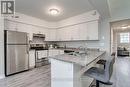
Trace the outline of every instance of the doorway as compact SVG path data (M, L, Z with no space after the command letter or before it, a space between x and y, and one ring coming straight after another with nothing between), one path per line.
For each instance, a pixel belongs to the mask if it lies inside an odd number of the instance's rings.
M130 19L125 19L127 20L123 20L112 22L110 23L111 27L111 52L116 52L117 56L121 57L124 56L122 57L126 57L130 56Z

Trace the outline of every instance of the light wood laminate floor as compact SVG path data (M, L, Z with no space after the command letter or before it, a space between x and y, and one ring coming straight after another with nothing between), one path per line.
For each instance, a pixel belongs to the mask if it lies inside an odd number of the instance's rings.
M50 71L51 73L50 66L51 65L46 65L48 66L45 66L38 68L25 72L11 76L7 77L4 79L0 80L0 87L51 87L51 78ZM101 85L101 87L130 87L130 58L126 57L127 58L122 58L122 57L120 58L116 58L116 61L114 66L114 70L111 80L112 83L113 81L113 85L111 86Z
M114 65L114 69L113 74L111 78L111 82L113 82L113 85L110 86L109 84L109 86L105 85L100 86L103 87L130 87L130 57L120 57L116 58L116 61Z
M4 79L0 80L0 87L50 87L51 83L50 80L51 82L50 77L51 77L50 74L50 65L46 65L48 66L39 67L41 68L36 68L32 70L25 72L10 76Z

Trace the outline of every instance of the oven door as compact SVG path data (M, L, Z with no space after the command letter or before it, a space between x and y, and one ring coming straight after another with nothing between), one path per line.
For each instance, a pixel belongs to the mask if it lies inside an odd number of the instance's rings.
M48 50L39 50L37 51L36 52L36 57L38 60L41 59L48 57Z

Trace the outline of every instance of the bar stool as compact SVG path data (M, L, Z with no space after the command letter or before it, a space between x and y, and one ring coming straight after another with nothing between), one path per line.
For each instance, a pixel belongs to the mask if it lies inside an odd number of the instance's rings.
M86 76L88 76L95 79L96 81L96 87L99 87L99 83L105 84L108 85L112 85L112 82L110 82L110 78L113 72L113 65L115 61L114 62L114 58L110 58L107 60L106 61L105 67L106 65L105 69L97 68L98 67L93 67L87 70L84 74ZM112 55L111 57L113 57Z
M106 60L102 59L101 58L98 62L97 60L97 64L100 64L104 66L104 70L105 68L105 66ZM116 54L115 52L114 52L110 55L113 56L114 56L114 59Z

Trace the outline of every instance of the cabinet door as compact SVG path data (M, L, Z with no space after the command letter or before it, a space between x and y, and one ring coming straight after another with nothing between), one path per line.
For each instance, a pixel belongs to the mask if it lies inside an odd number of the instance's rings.
M63 36L62 36L64 41L70 41L71 39L71 28L68 27L64 28L63 34L64 32Z
M79 40L87 40L87 23L82 23L84 24L79 24Z
M71 26L69 30L70 30L71 34L71 36L70 40L79 40L79 25L73 25L75 26Z
M62 29L58 29L58 38L57 36L58 41L64 41L65 39L66 34L65 29L66 28L60 28Z
M64 50L59 50L59 54L62 55L60 54L64 54Z
M35 64L35 50L30 50L29 53L29 68L34 68Z
M88 22L87 25L87 40L98 40L98 21L91 21L93 22Z
M45 41L57 41L57 38L56 33L57 35L57 30L55 29L49 29L48 31L45 39L47 40Z
M29 26L26 24L18 23L17 26L17 31L22 32L28 32Z
M17 28L18 24L18 23L6 20L5 20L4 24L5 30L17 31L18 27Z
M59 50L51 49L53 50L49 50L49 57L52 57L56 55L59 55Z

